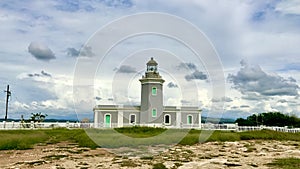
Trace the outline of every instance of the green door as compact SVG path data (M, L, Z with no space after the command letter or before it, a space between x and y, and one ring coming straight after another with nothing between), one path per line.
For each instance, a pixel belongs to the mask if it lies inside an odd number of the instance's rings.
M192 124L193 123L192 118L191 114L190 116L189 114L187 117L187 124Z
M110 114L106 114L105 117L105 127L111 127L111 115Z

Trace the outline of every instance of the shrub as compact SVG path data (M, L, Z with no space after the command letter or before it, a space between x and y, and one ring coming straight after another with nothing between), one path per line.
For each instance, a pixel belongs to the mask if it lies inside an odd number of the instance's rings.
M153 165L153 169L167 169L165 165L162 163L158 163Z

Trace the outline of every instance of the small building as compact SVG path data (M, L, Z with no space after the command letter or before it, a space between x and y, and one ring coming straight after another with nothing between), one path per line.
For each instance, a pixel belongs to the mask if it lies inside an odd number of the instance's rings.
M163 84L165 80L161 77L158 71L158 64L152 57L151 60L147 62L147 68L145 73L139 81L141 82L141 106L121 105L98 105L93 109L94 113L94 126L97 128L110 128L132 126L136 125L143 126L159 127L178 128L201 128L201 110L197 107L163 106Z

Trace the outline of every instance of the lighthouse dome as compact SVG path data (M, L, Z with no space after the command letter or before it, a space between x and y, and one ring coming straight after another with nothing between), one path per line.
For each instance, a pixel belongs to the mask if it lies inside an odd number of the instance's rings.
M158 64L153 58L153 57L150 58L152 59L147 62L147 66L157 66Z

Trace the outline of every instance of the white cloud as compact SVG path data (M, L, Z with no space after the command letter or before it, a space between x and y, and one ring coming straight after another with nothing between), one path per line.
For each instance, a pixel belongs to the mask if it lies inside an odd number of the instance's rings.
M281 12L285 14L293 14L300 15L300 1L298 0L290 0L288 1L282 1L278 3L275 9L277 11Z
M239 91L244 91L244 95L228 87L227 94L233 101L226 105L226 111L231 111L239 115L245 112L239 113L231 110L236 107L244 107L239 111L260 112L270 110L276 110L300 113L300 103L293 97L297 94L300 78L300 72L297 68L300 52L299 9L299 4L298 0L284 1L246 1L234 0L227 2L217 0L205 1L183 1L179 0L153 1L58 1L47 0L49 1L17 1L0 3L0 19L2 36L0 36L1 45L0 54L0 83L2 87L9 83L13 86L20 101L12 101L17 111L36 109L48 111L73 111L72 77L75 66L75 59L66 55L75 57L79 55L79 47L86 42L93 33L106 24L122 16L139 12L154 11L170 13L185 18L203 31L216 47L225 69L234 76ZM113 49L108 57L105 65L101 65L100 75L105 77L94 86L94 93L85 92L75 101L79 112L92 112L93 102L102 103L112 103L113 94L111 76L115 67L120 67L119 62L123 55L128 55L140 49L154 47L162 48L181 56L181 63L188 63L189 71L169 71L168 66L172 66L167 57L163 57L159 63L161 67L176 78L170 78L165 75L167 81L175 83L179 87L168 90L165 84L166 104L181 104L181 99L190 103L201 104L205 108L212 106L210 84L203 81L199 82L191 81L197 83L199 88L198 95L195 97L195 85L185 83L184 76L193 74L196 66L199 72L205 72L205 68L200 69L200 62L193 59L188 51L181 48L179 43L163 40L144 37L134 39L123 44L123 47ZM119 93L118 98L121 98L124 93L134 102L139 102L139 82L131 85L128 92ZM240 70L238 63L244 57L252 63L261 65L261 67L250 67ZM130 69L138 72L144 68L144 62L134 60L127 64L136 63L136 69ZM32 41L45 43L35 43L30 46L30 52L35 58L50 62L40 62L32 57L28 57L28 46ZM251 73L262 76L256 80L252 78ZM86 55L92 56L95 49L89 53L87 49ZM286 103L276 102L281 99L285 99ZM194 78L204 76L198 73ZM296 81L288 80L292 76ZM247 109L242 105L250 105ZM249 80L240 80L245 77ZM94 99L99 96L101 100ZM43 74L40 70L45 70ZM273 74L265 72L275 72ZM31 74L32 78L27 77Z
M228 77L229 81L233 83L234 87L238 90L241 91L242 94L246 95L250 94L250 96L256 95L259 96L298 96L298 93L299 87L295 82L295 80L287 79L275 74L268 74L262 70L260 66L256 65L257 66L248 65L243 62L242 66L243 66L240 70L236 75L230 74Z
M66 113L65 116L67 116L75 112L74 106L74 102L72 87L73 85L72 76L58 75L52 75L52 77L46 76L40 76L42 75L32 77L27 75L27 73L23 73L18 76L19 79L23 81L30 81L32 85L37 85L35 86L30 86L37 89L39 88L43 93L42 94L47 92L52 94L53 97L44 99L38 98L31 98L31 100L23 100L26 96L25 95L32 95L32 93L27 93L21 96L20 100L22 99L23 103L17 100L13 101L14 111L21 112L27 112L29 113L33 111L41 111L48 114L53 115L57 114L61 115L60 112ZM77 106L81 108L77 113L87 112L91 112L90 107L84 106L83 107ZM75 100L77 105L83 105L83 100ZM81 98L87 101L87 96ZM12 93L19 96L21 93Z

